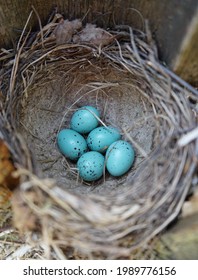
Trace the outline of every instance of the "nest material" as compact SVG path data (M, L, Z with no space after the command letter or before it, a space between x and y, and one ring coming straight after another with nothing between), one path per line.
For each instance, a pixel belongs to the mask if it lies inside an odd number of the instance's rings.
M1 54L2 68L0 130L1 136L10 148L21 182L19 188L14 192L12 201L15 226L25 235L29 231L35 239L27 239L28 250L38 250L46 258L104 258L133 257L139 258L148 247L150 240L168 226L179 214L192 182L196 165L197 139L180 146L177 140L196 127L196 117L189 99L197 101L196 92L188 86L184 87L179 83L178 78L160 64L156 56L155 48L149 42L151 37L128 26L125 31L115 29L112 34L117 40L103 48L86 43L56 45L50 37L57 24L47 24L34 38L23 32L18 44L16 53L12 50L7 51L3 50ZM106 174L98 183L86 184L79 179L74 165L61 156L56 145L56 133L63 127L67 127L72 113L81 105L94 105L102 112L101 123L120 127L124 139L131 142L136 151L135 164L129 173L119 178L114 178Z

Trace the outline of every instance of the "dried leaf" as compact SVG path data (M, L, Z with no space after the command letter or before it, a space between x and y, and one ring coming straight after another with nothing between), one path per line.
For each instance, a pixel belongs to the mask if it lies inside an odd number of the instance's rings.
M92 24L87 24L85 28L80 32L78 34L73 36L73 42L75 43L79 43L84 42L93 44L97 46L105 46L111 43L112 43L115 38L113 35L101 28L99 28Z
M15 190L12 196L12 206L14 215L13 218L13 222L15 227L21 232L27 231L30 230L34 230L37 226L37 219L30 208L24 202L22 198L22 196L19 190L17 190L19 189ZM30 195L34 195L35 197L35 193L30 193Z
M4 209L10 206L10 200L12 193L7 187L0 185L0 209Z
M2 186L11 190L17 187L19 183L19 178L15 178L13 175L13 173L16 169L12 161L11 155L7 146L3 140L0 140L0 186Z
M61 19L57 26L56 27L53 33L56 39L56 43L59 44L69 43L72 41L72 37L77 31L78 30L82 28L82 22L78 19L71 21Z

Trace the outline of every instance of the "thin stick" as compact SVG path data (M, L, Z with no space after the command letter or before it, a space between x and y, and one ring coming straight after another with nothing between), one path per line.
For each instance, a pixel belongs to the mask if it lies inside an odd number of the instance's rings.
M15 57L14 62L12 69L10 80L10 89L9 87L10 96L12 95L15 85L16 78L16 74L18 69L19 62L21 53L22 53L23 48L30 33L30 30L27 34L25 39L22 45L18 51L18 52ZM8 96L7 97L8 99Z
M182 136L178 141L178 146L183 147L187 145L191 142L195 140L196 139L198 139L198 127L196 127L196 128L192 130L185 135Z
M33 11L31 11L26 22L20 37L17 45L17 52L20 48L20 44L24 34L26 30L28 24L31 18Z
M32 8L37 17L39 24L40 31L41 35L41 41L43 42L41 42L43 49L44 47L44 41L43 30L41 20L37 11L33 5L32 4Z
M140 148L140 146L129 134L126 130L127 129L123 129L123 131L126 136L131 142L138 151L139 149L139 151L145 159L146 157L147 159L148 155L144 150L141 146Z
M196 89L188 83L182 79L177 75L169 69L164 66L158 63L160 62L156 61L155 60L156 65L150 61L145 62L150 66L154 68L155 69L157 69L156 64L159 67L166 73L174 80L182 86L190 91L197 96L198 96L198 90Z

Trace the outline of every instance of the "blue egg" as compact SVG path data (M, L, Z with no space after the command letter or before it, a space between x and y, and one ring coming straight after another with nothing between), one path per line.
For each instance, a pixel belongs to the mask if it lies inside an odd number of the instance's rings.
M58 134L57 138L57 142L59 149L64 156L72 160L76 160L87 151L87 145L86 141L82 135L75 131L70 129L62 129Z
M70 125L71 129L72 129L80 133L88 133L92 130L98 126L98 119L94 116L100 117L100 115L99 111L95 108L91 106L84 106L76 111L73 115L71 119Z
M98 180L101 176L102 178L104 167L104 157L103 155L99 153L94 151L90 151L82 155L79 159L77 163L77 167L79 171L79 174L82 179L86 181L93 181Z
M130 143L127 142L123 140L119 140L110 145L108 149L107 150L105 159L106 165L106 167L109 173L113 176L121 176L125 174L131 167L134 161L135 155L134 149L133 148Z
M96 128L90 132L87 138L87 144L90 150L97 151L102 153L106 151L109 146L114 142L120 139L121 137L121 136L118 129L111 127L105 127L101 126Z

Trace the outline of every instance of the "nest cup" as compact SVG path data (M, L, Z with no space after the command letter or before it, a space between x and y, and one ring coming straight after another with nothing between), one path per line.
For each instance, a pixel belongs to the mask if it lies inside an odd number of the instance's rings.
M26 240L33 250L38 250L43 257L56 259L67 258L144 258L144 252L148 250L151 239L167 227L178 215L192 183L196 162L196 140L184 145L178 145L179 139L196 126L195 114L189 99L196 100L196 94L189 89L183 87L159 62L154 49L149 44L147 34L125 26L125 30L115 29L108 32L119 37L110 44L102 48L89 44L69 44L56 45L50 36L57 24L54 23L43 28L29 45L24 33L18 44L18 51L13 58L5 57L2 75L4 82L2 89L4 97L1 102L1 135L10 148L21 182L19 187L15 190L12 201L15 226L26 236L30 232L32 237ZM56 141L58 131L69 126L72 115L80 106L89 105L96 107L101 113L100 125L111 125L120 129L123 139L131 143L136 153L134 165L128 173L118 178L111 176L106 172L101 180L91 183L84 182L79 178L75 163L69 161L60 154Z

